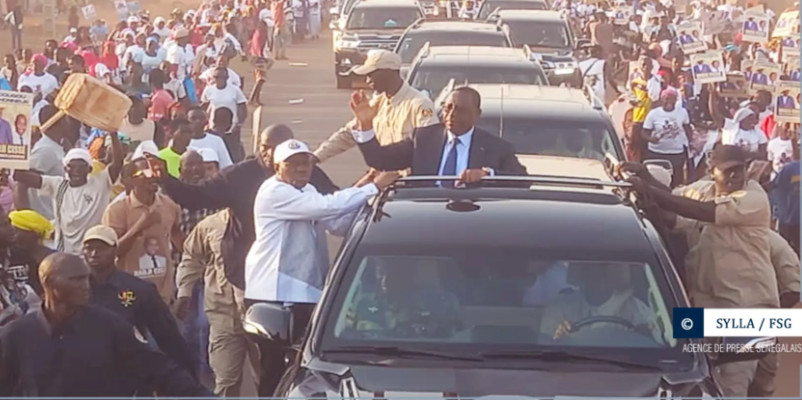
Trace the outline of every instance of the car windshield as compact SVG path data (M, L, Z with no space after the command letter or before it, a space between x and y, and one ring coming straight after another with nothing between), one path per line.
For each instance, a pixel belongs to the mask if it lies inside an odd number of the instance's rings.
M546 10L547 8L545 3L538 1L526 1L484 0L478 14L477 19L485 20L498 8L503 9L516 9L539 10Z
M502 66L464 65L457 69L450 66L427 67L424 65L414 73L411 85L417 89L426 91L432 97L436 96L448 85L449 79L454 79L457 84L467 83L518 84L525 84L548 85L548 81L543 72L533 65L525 66L506 67Z
M498 135L502 128L501 136L515 146L517 153L522 154L542 155L570 157L604 160L604 155L608 153L618 157L622 157L613 142L615 137L602 122L585 122L569 120L550 120L514 118L505 118L502 124L498 116L487 115L481 117L478 126L488 132Z
M633 348L675 351L678 344L673 337L670 311L674 303L659 269L645 261L581 260L565 257L551 257L555 252L549 249L452 248L445 247L417 248L408 252L398 252L397 248L390 253L383 251L368 251L355 255L352 275L345 278L346 285L340 289L325 327L327 344L323 347L355 344L384 345L436 344L446 351L450 345L502 349L506 346L528 346L531 350L543 347L604 348Z
M397 52L401 56L403 63L410 63L418 53L425 43L429 42L431 46L479 46L510 47L508 42L503 33L499 32L444 31L438 32L410 33L404 37Z
M567 27L563 21L547 22L541 21L537 22L527 21L504 21L509 26L510 34L513 44L517 47L528 45L532 47L563 49L571 47Z
M417 8L407 7L365 7L354 9L349 18L346 29L374 29L378 30L385 29L401 29L406 28L422 16L420 12Z

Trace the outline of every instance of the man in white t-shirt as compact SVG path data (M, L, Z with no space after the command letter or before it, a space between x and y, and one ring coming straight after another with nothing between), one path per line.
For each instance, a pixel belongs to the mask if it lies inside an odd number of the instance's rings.
M793 161L792 157L794 144L790 135L790 127L785 124L776 124L775 131L778 135L769 141L767 147L767 152L768 160L772 162L772 170L771 179L780 171L787 162Z
M684 168L687 161L687 151L692 133L689 116L684 108L676 107L678 95L675 89L666 89L661 94L662 107L654 108L647 114L643 127L643 135L649 143L646 159L657 159L670 161L673 167L672 186L684 184Z
M232 69L229 66L230 57L222 52L216 56L216 67L208 69L199 75L199 79L206 82L207 86L211 86L215 85L215 79L214 75L217 68L226 68L228 75L227 82L229 86L240 88L242 87L241 79L239 75Z
M34 56L32 62L34 67L34 71L20 76L17 86L18 91L22 86L27 86L31 88L34 94L41 93L43 99L49 94L54 91L59 87L59 83L56 77L46 72L47 60L44 56Z
M208 122L207 115L202 107L192 107L187 114L187 118L190 124L192 131L192 138L188 147L195 149L204 148L208 148L217 152L219 159L219 167L222 169L233 164L233 162L223 139L219 136L207 133L205 130Z
M175 42L171 44L167 52L166 60L172 65L172 70L170 76L181 82L190 74L194 59L194 54L192 50L192 46L188 46L190 33L187 29L181 28L174 33Z
M92 158L86 149L72 149L65 156L62 162L67 176L43 176L30 171L17 170L14 174L14 180L34 189L39 189L40 194L51 197L55 216L55 234L56 250L76 255L81 254L83 237L86 230L100 223L104 212L109 203L111 190L119 175L124 157L121 144L116 132L110 134L112 141L112 162L101 173L89 177L92 167Z
M203 108L207 110L211 116L217 108L224 107L230 109L234 116L233 124L235 128L243 122L247 116L247 99L242 91L239 87L233 86L228 82L228 73L227 69L218 67L214 71L215 84L206 86L201 96L200 102Z

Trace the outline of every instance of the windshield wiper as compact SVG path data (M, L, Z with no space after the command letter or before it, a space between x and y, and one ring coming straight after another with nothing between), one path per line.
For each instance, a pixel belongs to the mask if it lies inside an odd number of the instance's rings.
M397 346L356 345L354 346L344 346L323 350L324 353L367 353L385 356L421 356L453 360L474 361L483 361L483 358L472 356L467 356L435 351L416 349L405 348Z
M586 361L603 363L616 365L624 368L657 371L661 370L659 367L651 365L594 355L581 354L563 351L506 351L502 352L486 352L480 353L480 356L490 359L533 359L549 361Z

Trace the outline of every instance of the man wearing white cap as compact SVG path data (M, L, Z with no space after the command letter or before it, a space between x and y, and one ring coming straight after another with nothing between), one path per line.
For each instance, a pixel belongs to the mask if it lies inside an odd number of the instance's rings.
M355 104L369 103L375 114L371 127L358 128L356 119L352 120L336 132L315 150L315 155L321 163L357 145L351 132L355 129L366 130L373 129L380 145L385 146L399 142L410 136L414 129L433 125L439 122L432 102L425 94L413 88L400 77L401 61L400 55L384 50L370 51L364 64L351 69L351 73L361 76L365 76L370 87L375 91L376 95L370 100L363 91L353 92L351 102Z
M202 157L204 170L205 172L204 174L207 179L213 177L219 170L219 166L220 160L218 155L216 151L212 149L208 148L201 148L196 150L200 155Z
M278 145L272 155L276 174L263 182L256 195L254 209L256 238L248 253L245 263L245 307L262 302L272 303L288 308L291 313L294 326L293 332L304 332L315 305L320 298L329 266L325 231L341 235L349 227L355 213L374 195L389 185L398 177L397 173L382 172L375 176L367 175L356 186L325 195L320 194L309 182L314 166L314 156L305 143L291 138ZM266 345L259 350L262 368L258 392L259 396L271 396L284 370L284 349Z
M45 176L29 171L15 170L14 175L15 181L39 190L39 194L51 197L55 216L55 239L57 251L80 255L84 233L91 227L100 223L104 211L109 203L110 192L120 173L124 156L117 132L109 133L112 139L112 162L100 173L90 177L92 158L86 149L71 149L62 160L67 177Z
M162 17L156 17L154 21L154 31L159 37L161 42L163 42L169 37L172 32L166 25L166 20Z

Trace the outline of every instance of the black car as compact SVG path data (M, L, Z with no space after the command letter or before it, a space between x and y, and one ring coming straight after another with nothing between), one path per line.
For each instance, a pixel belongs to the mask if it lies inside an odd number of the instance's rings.
M505 9L522 9L543 10L547 10L550 8L548 2L545 0L483 0L475 18L479 20L485 20L498 9L504 10Z
M590 42L585 39L576 40L569 24L564 18L560 12L554 11L528 10L520 10L506 9L494 14L489 18L509 30L513 44L517 47L528 47L531 51L532 58L540 63L548 74L549 80L553 85L565 84L577 88L582 86L583 80L578 66L580 50Z
M409 71L406 76L406 80L412 87L425 92L432 98L436 97L452 79L459 84L466 83L502 83L536 85L549 85L548 79L541 66L537 63L531 61L527 53L521 49L485 46L434 46L424 45L419 54L413 61Z
M426 43L432 46L444 46L448 45L512 47L512 43L507 32L495 24L490 23L455 20L419 20L408 28L401 37L395 49L395 53L399 54L402 59L402 75L406 75L410 64Z
M689 306L688 299L655 228L620 193L628 184L595 180L530 177L498 177L484 180L476 187L461 189L420 186L446 177L411 177L382 193L357 216L330 272L328 282L304 339L274 395L280 398L323 398L338 399L435 397L440 398L478 398L482 396L531 396L537 398L565 396L650 397L654 398L720 396L720 392L711 375L712 363L704 353L683 351L683 346L700 341L672 338L672 308ZM305 334L290 331L289 311L279 306L264 304L252 307L247 313L245 328L284 346ZM587 309L609 297L615 301L603 303L608 316L592 316ZM758 355L749 352L740 359L754 359ZM566 320L572 328L559 330Z

